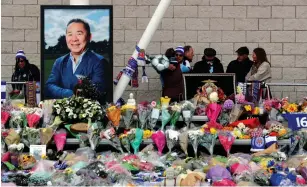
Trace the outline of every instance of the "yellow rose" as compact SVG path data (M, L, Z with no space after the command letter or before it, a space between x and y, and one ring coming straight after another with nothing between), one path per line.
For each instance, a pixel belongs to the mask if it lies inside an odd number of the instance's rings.
M251 111L251 106L249 105L245 105L244 107L246 111Z
M216 134L217 132L215 128L210 128L210 133L212 134Z
M254 116L255 115L258 115L260 112L260 108L259 107L255 107L253 111Z
M280 129L278 133L278 136L284 136L287 132L287 130L283 128L284 129Z
M145 130L143 133L143 139L148 139L152 136L152 132L149 130Z

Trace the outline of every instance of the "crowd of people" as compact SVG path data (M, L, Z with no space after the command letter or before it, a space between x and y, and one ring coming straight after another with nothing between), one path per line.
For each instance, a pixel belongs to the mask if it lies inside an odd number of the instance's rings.
M204 49L204 54L201 61L195 63L194 67L190 66L194 56L194 49L190 46L178 46L176 49L170 48L166 50L165 55L170 59L170 63L169 68L161 72L160 71L162 86L162 96L166 96L170 97L174 101L178 101L183 100L184 90L183 78L182 73L234 73L236 77L236 83L241 82L257 81L264 82L268 82L271 78L271 67L270 63L267 58L266 51L262 48L254 48L252 55L252 60L249 59L249 49L246 47L241 47L236 51L237 55L237 59L230 62L227 67L226 72L224 70L223 66L221 62L216 56L216 50L212 48L208 48Z

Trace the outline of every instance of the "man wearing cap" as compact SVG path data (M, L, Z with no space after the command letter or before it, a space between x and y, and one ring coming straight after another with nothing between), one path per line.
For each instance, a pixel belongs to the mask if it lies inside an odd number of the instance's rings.
M193 73L224 73L223 65L222 65L220 61L216 56L216 51L212 48L206 48L204 51L204 56L202 57L202 61L197 62L194 66L193 69Z
M226 73L235 73L236 77L236 82L245 82L245 78L248 73L250 70L253 64L253 62L249 59L248 54L249 56L249 49L246 47L241 47L236 51L237 55L237 59L229 63Z
M16 60L14 72L11 79L12 82L17 82L36 81L40 81L40 72L36 65L32 64L29 63L28 59L27 59L23 50L18 50L18 51L16 54L15 60ZM12 84L13 90L12 95L13 93L18 94L22 91L23 85L21 84Z

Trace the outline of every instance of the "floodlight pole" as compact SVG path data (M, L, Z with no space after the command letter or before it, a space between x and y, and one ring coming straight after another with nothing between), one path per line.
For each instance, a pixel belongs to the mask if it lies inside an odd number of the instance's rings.
M155 11L142 36L137 45L140 49L142 49L146 50L149 44L161 21L165 13L171 2L171 0L161 0ZM132 78L124 73L123 73L117 84L114 91L113 97L113 101L115 104L122 95L125 90L131 79ZM132 58L137 59L138 55L138 51L135 49L132 55ZM138 64L138 66L143 66L146 64Z

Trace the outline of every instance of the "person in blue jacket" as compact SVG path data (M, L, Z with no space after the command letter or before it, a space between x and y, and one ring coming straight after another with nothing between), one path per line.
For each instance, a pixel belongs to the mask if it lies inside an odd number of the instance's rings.
M67 46L70 51L70 53L63 56L57 59L54 64L50 75L46 83L45 90L45 94L47 98L58 99L72 96L74 88L78 83L79 77L87 77L91 79L92 83L96 85L99 91L104 92L106 87L104 71L106 64L104 57L93 52L88 49L88 45L92 37L89 24L85 21L81 19L73 19L68 22L66 30L66 40Z

